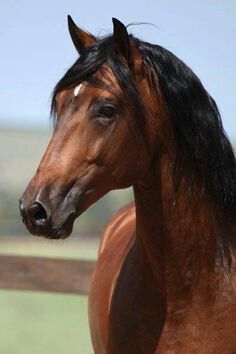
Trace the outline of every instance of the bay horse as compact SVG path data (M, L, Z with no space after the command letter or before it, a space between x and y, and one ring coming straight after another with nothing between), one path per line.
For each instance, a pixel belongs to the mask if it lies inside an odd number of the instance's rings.
M68 17L70 35L80 57L56 85L52 100L52 111L55 123L54 133L35 175L29 184L20 201L20 210L24 222L31 233L53 239L67 238L71 233L74 220L90 206L111 190L133 186L135 202L120 210L108 223L100 245L98 261L92 282L89 300L89 313L92 342L96 354L149 354L153 353L204 354L236 354L236 283L235 240L236 162L232 147L223 129L220 115L214 100L207 92L198 78L182 61L161 46L147 43L128 33L126 27L118 19L113 19L113 34L102 38L97 38L80 28Z

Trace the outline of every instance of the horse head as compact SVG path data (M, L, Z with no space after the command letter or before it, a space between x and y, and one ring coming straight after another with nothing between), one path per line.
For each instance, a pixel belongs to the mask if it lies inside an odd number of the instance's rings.
M114 30L113 35L102 39L97 39L92 35L76 26L72 19L68 16L69 31L74 44L80 56L78 60L66 74L55 88L52 105L55 116L55 130L40 164L34 176L25 191L20 201L20 209L23 220L29 231L33 234L45 236L49 238L65 238L71 233L74 220L91 205L111 190L129 187L144 175L151 161L155 128L151 126L146 127L144 120L145 111L143 100L150 100L151 95L149 87L142 71L141 58L125 27L120 21L113 19ZM149 103L149 114L156 105ZM150 135L149 139L144 138L146 134Z

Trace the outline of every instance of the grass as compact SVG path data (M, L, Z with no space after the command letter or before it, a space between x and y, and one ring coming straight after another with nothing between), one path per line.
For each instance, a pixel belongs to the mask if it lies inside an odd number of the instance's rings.
M82 296L60 295L23 292L0 291L0 354L63 354L67 353L72 354L88 354L93 353L90 341L87 313L87 298Z
M24 255L35 256L61 258L88 259L96 259L97 255L99 240L84 237L80 239L79 238L75 239L72 236L66 240L56 240L54 241L31 236L19 236L18 238L9 236L8 237L0 235L0 253L7 255L17 255L24 256Z
M87 310L87 297L83 296L58 294L31 292L9 291L2 291L0 293L0 354L80 354L89 354L93 353L90 337L89 330ZM98 245L98 241L94 240L83 240L77 241L70 239L63 242L51 242L31 237L17 240L14 238L1 237L0 248L0 254L10 254L61 257L66 258L95 259Z

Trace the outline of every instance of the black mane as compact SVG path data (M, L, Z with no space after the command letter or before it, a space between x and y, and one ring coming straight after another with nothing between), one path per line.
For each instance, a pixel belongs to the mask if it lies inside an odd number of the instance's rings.
M196 172L202 176L206 190L213 198L219 210L235 218L236 195L236 162L232 147L224 131L219 111L214 100L207 92L200 81L190 68L169 51L157 45L153 45L142 41L130 35L147 66L154 75L151 84L156 93L161 90L166 102L172 121L177 149L177 162L183 167L184 173L193 179ZM139 112L143 112L142 100L139 95L131 72L126 64L116 56L114 49L112 35L99 40L84 53L67 72L55 87L52 102L52 113L55 113L55 96L61 90L77 84L92 77L94 73L101 69L102 64L106 62L112 69L117 80L126 95L133 103L138 108Z

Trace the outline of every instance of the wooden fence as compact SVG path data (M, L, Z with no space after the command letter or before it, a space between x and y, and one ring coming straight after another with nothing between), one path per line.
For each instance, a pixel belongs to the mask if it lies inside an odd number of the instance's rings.
M42 257L15 256L5 255L0 255L0 289L43 291L77 294L87 294L88 292L91 278L95 265L95 261L63 259L59 259Z

